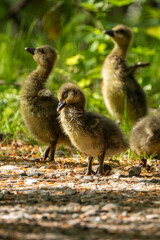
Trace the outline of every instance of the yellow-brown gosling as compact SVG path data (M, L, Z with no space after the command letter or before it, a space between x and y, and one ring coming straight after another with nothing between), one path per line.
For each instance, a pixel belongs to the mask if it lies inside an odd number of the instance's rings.
M160 157L160 113L157 114L152 116L149 116L145 117L138 122L133 129L131 133L130 142L130 146L131 150L135 152L138 156L143 156L145 155L150 156L154 154L154 156L159 157ZM144 162L143 158L142 161ZM146 164L145 162L144 165Z
M93 157L98 157L99 164L99 168L98 172L101 176L103 173L103 163L105 158L113 156L119 154L127 149L128 145L121 131L117 125L113 121L106 117L102 115L86 111L85 108L85 102L86 102L84 94L80 88L75 85L71 83L64 83L60 88L58 92L58 96L59 102L57 110L60 114L59 118L64 131L69 137L74 146L83 153L89 156L88 159L88 169L87 173L91 175L92 169L92 163Z
M116 118L117 120L121 121L124 115L124 111L127 110L127 119L132 123L136 122L139 119L147 114L147 103L146 96L143 90L134 77L134 72L135 74L136 69L150 65L149 63L138 63L132 66L127 66L126 57L128 49L131 43L133 37L133 33L131 29L124 25L118 25L109 31L103 31L110 36L114 43L114 47L110 53L106 58L103 65L102 70L102 76L103 80L102 85L102 90L105 104L110 114Z
M69 145L70 143L69 138L62 132L61 128L57 119L58 115L56 110L58 103L58 99L54 97L50 90L45 88L45 84L50 73L55 63L57 58L57 54L55 50L51 46L46 45L35 48L25 48L25 50L32 54L34 59L38 64L37 68L30 74L28 76L25 81L20 94L20 105L22 117L26 126L33 136L39 141L44 144L48 146L42 156L44 160L49 156L49 161L54 161L54 155L55 149L57 144L65 144Z

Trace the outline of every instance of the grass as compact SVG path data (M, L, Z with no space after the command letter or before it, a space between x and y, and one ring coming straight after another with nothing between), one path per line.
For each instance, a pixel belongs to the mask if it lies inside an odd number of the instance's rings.
M109 38L103 34L100 30L88 25L76 26L73 32L78 32L77 36L73 36L72 32L73 24L64 29L54 42L50 41L43 32L36 32L36 22L33 22L30 27L27 33L23 33L23 25L15 37L12 32L12 24L8 23L4 32L0 33L0 53L1 57L0 74L0 79L5 81L7 83L20 83L22 84L27 75L36 67L36 64L31 57L31 56L24 51L24 46L33 47L45 44L49 44L55 47L59 53L59 58L55 68L48 80L47 86L52 89L56 97L56 93L61 84L66 81L71 81L76 83L83 88L87 98L87 108L92 111L99 112L108 116L109 116L104 104L100 86L101 80L101 74L100 76L101 67L105 57L112 47L113 45ZM159 67L160 56L156 53L159 49L159 42L155 39L146 35L143 31L136 34L134 43L130 50L128 58L129 63L132 64L139 61L148 61L152 63L151 67L140 70L137 75L137 79L144 88L149 98L149 106L152 108L158 108L160 104L159 81L160 74ZM33 143L35 142L26 129L21 118L19 106L19 96L20 88L13 85L1 85L0 94L0 131L6 133L11 133L14 138L18 136L23 139L28 139ZM123 131L128 135L130 131L130 129L124 120L122 125Z

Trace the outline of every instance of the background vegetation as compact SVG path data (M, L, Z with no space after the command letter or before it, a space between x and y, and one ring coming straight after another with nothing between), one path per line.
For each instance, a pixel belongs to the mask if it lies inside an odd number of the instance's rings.
M26 77L36 66L36 64L30 55L24 51L24 47L35 47L44 44L49 44L56 48L59 54L59 58L55 68L49 78L47 85L55 94L62 83L66 81L77 82L79 86L83 88L86 94L88 100L87 105L88 109L102 113L109 116L103 102L101 91L101 78L100 71L105 57L114 46L109 37L103 34L103 29L110 29L117 24L122 23L132 27L135 35L133 44L129 51L128 58L129 64L133 64L139 61L148 61L152 63L151 67L139 71L137 75L137 79L147 93L150 109L158 109L160 104L160 69L159 65L160 61L160 4L159 0L93 0L1 0L0 7L0 57L1 61L0 68L0 132L12 134L21 138L31 140L21 118L19 107L19 97L20 87ZM124 131L127 131L124 125Z

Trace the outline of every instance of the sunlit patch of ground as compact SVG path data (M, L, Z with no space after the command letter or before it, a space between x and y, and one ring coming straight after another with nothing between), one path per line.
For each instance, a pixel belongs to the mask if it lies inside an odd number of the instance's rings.
M129 177L128 172L131 167L139 164L139 159L129 159L129 154L119 158L105 162L113 168L109 175L101 176L94 175L90 176L86 175L87 163L86 156L79 156L75 150L70 150L70 154L63 156L58 152L54 162L49 163L35 162L29 161L30 157L36 157L40 155L41 148L37 146L25 145L20 141L16 140L9 145L1 144L0 153L0 239L103 239L159 239L160 235L160 179L159 160L150 160L149 162L152 166L149 172L146 167L142 171L139 177ZM93 168L95 172L98 166L95 160Z

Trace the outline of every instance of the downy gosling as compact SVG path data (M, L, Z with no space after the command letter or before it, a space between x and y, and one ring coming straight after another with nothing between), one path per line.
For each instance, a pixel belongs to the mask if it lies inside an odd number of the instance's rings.
M48 146L45 151L42 155L42 159L46 160L49 155L49 161L54 161L54 155L55 149L57 144L65 144L70 145L70 142L68 138L63 132L61 128L57 119L58 115L56 110L58 103L58 99L54 97L50 90L45 88L45 84L50 73L55 63L57 58L57 54L55 50L51 46L46 45L35 48L25 48L25 50L32 54L34 59L38 64L37 68L30 74L28 76L25 81L20 94L20 105L22 117L26 126L33 136L39 141L44 144Z
M57 110L60 114L59 118L64 131L69 137L74 146L83 153L89 156L88 159L88 169L87 174L92 174L92 163L93 157L98 157L99 165L98 173L103 176L103 165L105 157L110 157L118 154L126 150L128 146L124 136L119 128L113 121L106 117L102 115L86 111L85 108L85 104L86 100L84 94L80 88L75 85L71 83L64 83L60 88L58 92L58 96L59 102Z
M157 157L160 157L160 113L157 114L152 116L149 116L145 117L138 122L133 129L131 133L130 142L130 146L131 150L135 152L138 156L145 156L145 155L149 156L153 155Z
M127 120L132 123L136 122L137 120L146 115L148 110L146 96L143 90L134 77L134 72L135 74L136 69L150 65L149 63L138 63L132 66L127 66L126 59L127 51L131 43L133 37L133 33L131 29L124 25L118 25L109 31L103 31L110 36L114 43L114 47L110 53L106 58L103 65L101 74L103 79L102 85L102 89L104 101L107 108L110 114L115 117L118 121L122 121L125 110L127 113Z

